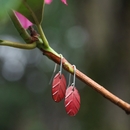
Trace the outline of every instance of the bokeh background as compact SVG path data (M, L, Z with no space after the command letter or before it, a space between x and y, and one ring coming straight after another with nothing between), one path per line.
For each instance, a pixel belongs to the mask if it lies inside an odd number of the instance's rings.
M51 86L49 83L53 70L55 64L41 53L38 49L28 50L15 49L10 47L0 46L0 130L105 130L130 130L130 116L125 113L125 112L103 97L94 90L77 79L76 80L76 86L81 96L81 107L79 113L74 117L70 117L65 113L64 102L56 103L52 100L51 93ZM42 26L48 40L53 49L62 54L70 63L75 64L77 68L110 91L124 100L130 103L130 28L130 0L80 0L79 1L73 0L68 0L68 6L63 5L59 0L54 0L51 5L46 5L43 22ZM3 19L1 16L0 21L0 39L23 42L18 33L9 19ZM63 70L63 71L68 82L69 73ZM0 3L5 1L6 0L1 0Z

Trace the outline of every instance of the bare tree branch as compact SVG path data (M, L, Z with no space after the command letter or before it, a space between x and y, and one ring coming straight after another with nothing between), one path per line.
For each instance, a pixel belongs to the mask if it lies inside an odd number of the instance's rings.
M128 114L130 114L130 104L129 104L116 96L107 90L102 86L100 85L90 78L77 69L76 72L76 77L82 81L86 84L88 85L99 93L107 99L109 100L113 103L121 108ZM58 64L60 64L61 60L61 58L54 54L50 52L46 51L42 49L41 50L43 53L45 55L52 60ZM73 72L73 65L72 65L64 58L62 59L63 67L64 69L69 72L73 74L74 70Z

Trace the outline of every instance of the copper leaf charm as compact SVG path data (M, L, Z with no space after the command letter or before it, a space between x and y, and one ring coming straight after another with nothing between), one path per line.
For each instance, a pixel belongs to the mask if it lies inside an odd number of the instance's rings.
M66 85L66 80L63 74L57 73L53 80L52 85L52 97L55 102L59 102L65 97Z
M80 107L80 96L77 89L73 86L69 86L71 87L67 88L65 96L65 107L67 114L71 116L75 116L78 112Z

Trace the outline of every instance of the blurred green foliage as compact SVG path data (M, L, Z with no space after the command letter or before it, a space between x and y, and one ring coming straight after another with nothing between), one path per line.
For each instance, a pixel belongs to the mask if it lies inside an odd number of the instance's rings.
M0 22L4 22L8 19L7 14L7 13L10 8L14 8L18 7L18 6L20 2L19 0L0 0Z
M130 121L129 116L125 114L125 112L101 96L94 90L77 79L76 82L76 86L81 96L81 108L78 114L74 117L70 117L65 113L64 102L58 103L53 102L51 95L51 85L48 84L53 71L54 63L44 56L41 53L38 49L31 50L23 50L0 46L0 51L0 117L0 130L87 130L85 129L94 130L126 130L130 129ZM54 0L51 5L45 5L45 12L42 26L45 33L50 44L57 52L62 54L70 63L75 64L77 68L86 74L94 80L124 100L130 102L129 94L130 95L130 53L130 21L130 1L124 0L97 0L93 0L68 1L68 6L63 5L59 0ZM19 41L23 42L10 20L9 20L0 27L0 39L4 39L14 41ZM63 71L68 81L69 76L68 72Z
M44 0L38 0L40 1L35 0L31 1L33 0L29 0L25 1L21 3L20 4L18 8L15 9L22 14L27 18L33 23L36 24L36 20L34 20L34 16L33 16L34 14L37 18L38 23L41 23L42 21L42 19L44 11L43 12L44 8L43 10L44 6L44 3L43 5ZM30 8L32 12L30 14L30 10L29 10Z

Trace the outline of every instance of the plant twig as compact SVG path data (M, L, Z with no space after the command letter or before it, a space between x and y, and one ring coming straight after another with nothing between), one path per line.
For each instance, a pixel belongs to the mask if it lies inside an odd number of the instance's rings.
M94 89L103 96L107 99L109 100L121 108L128 114L130 114L130 104L129 104L116 96L107 90L102 86L97 83L87 76L77 69L76 72L76 74L77 78L78 78L86 84L90 86L90 87ZM37 43L37 46L43 53L45 55L52 60L58 64L60 64L61 60L60 55L56 52L50 47L48 42L46 38L39 22L37 19L36 15L33 12L29 5L24 1L23 2L24 4L30 12L37 26L40 35L41 36L36 38L40 39L41 38L43 40L39 40L39 43ZM0 45L4 45L9 46L20 48L29 49L35 48L36 47L36 43L28 44L19 44L6 41L0 40ZM22 32L22 35L21 35L25 41L31 41L31 37L29 36L27 31L23 29L21 30L21 26L18 22L18 21L14 16L13 18L14 14L12 17L13 17L12 21L15 22L13 23L19 25L17 26L16 27L20 34L20 32ZM63 67L64 69L73 74L74 72L73 65L72 65L64 58L62 59Z
M36 48L36 42L28 44L25 44L14 42L4 40L0 40L0 45L13 47L23 49L32 49Z
M129 104L116 96L107 90L102 86L100 85L90 78L77 69L76 72L76 77L82 81L86 84L88 85L99 93L107 99L111 101L113 103L121 108L128 114L130 114L130 104ZM42 49L41 50L43 53L45 55L52 60L58 64L60 64L61 59L60 56L58 56L48 51L46 51ZM64 57L62 60L63 64L63 68L67 71L73 74L74 72L73 65L71 65Z

